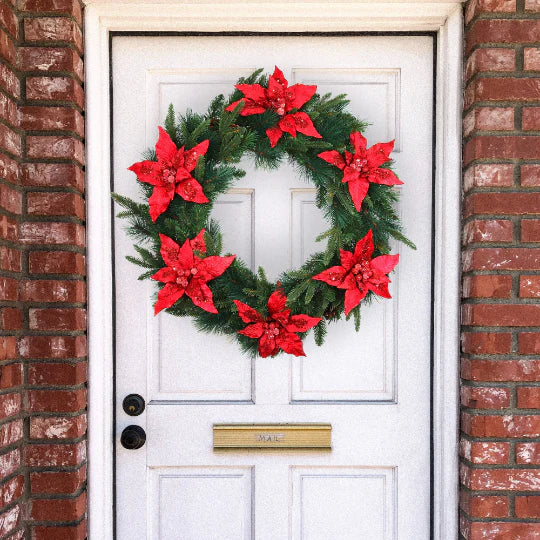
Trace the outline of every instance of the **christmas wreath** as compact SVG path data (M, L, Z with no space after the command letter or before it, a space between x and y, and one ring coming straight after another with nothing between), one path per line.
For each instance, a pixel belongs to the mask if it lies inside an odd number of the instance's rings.
M329 324L345 316L354 319L357 331L360 324L360 308L376 297L390 298L388 275L398 263L399 255L390 255L390 237L415 247L403 234L399 218L394 208L399 193L390 187L402 183L391 169L391 153L395 142L379 143L369 147L362 133L367 125L346 111L347 95L317 95L315 85L289 84L278 67L269 78L259 70L236 84L234 92L227 101L222 94L214 98L205 115L189 111L177 117L171 105L154 150L146 152L145 160L128 167L135 173L147 203L140 203L117 194L112 196L125 209L118 216L129 220L128 233L136 239L137 257L128 256L128 260L146 269L139 279L151 278L160 285L155 304L155 315L162 310L177 316L190 316L201 331L235 335L244 351L264 357L273 356L281 351L298 356L304 355L301 338L313 327L316 344L322 344ZM313 255L299 268L283 272L277 283L269 282L262 267L255 274L234 254L221 255L222 242L218 223L209 218L214 201L246 173L237 164L246 156L252 157L257 167L276 168L285 158L293 163L301 175L317 188L317 207L323 211L329 227L317 240L327 240L325 249Z

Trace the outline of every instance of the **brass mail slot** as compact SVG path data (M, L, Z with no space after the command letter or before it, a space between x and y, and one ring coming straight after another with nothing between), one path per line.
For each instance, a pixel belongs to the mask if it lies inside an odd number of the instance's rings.
M213 433L214 449L249 448L280 448L289 449L293 448L306 449L331 449L331 424L315 423L307 423L303 424L214 424Z

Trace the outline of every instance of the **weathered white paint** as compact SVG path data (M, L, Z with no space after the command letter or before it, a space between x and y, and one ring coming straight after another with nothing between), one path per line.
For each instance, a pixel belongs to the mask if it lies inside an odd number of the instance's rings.
M112 334L110 220L109 205L108 32L116 30L196 30L203 31L238 30L284 31L427 30L438 32L437 101L437 145L436 240L434 413L435 417L435 535L437 539L453 540L457 533L457 460L459 255L459 229L461 110L461 67L462 23L461 8L458 2L335 2L309 3L309 12L303 2L290 2L265 4L235 2L204 4L149 2L144 3L103 1L87 3L85 25L87 123L88 207L90 397L89 404L89 448L91 456L89 474L89 517L90 537L95 540L112 538ZM242 17L237 17L238 9L242 9Z

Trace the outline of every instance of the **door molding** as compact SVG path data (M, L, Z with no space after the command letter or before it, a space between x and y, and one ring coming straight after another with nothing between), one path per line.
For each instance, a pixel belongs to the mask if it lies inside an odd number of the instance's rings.
M240 0L184 2L87 0L85 10L85 52L88 263L89 431L88 515L90 540L112 539L114 532L113 481L114 422L113 405L113 305L110 179L111 169L109 70L110 62L109 33L117 31L144 32L154 31L205 32L227 31L300 32L394 32L437 31L435 184L434 215L433 352L433 539L453 540L457 537L458 491L459 322L462 70L462 8L460 2L390 0L386 2L340 1L327 0L323 2L285 1L269 3L255 0L247 4ZM236 17L239 8L243 16Z

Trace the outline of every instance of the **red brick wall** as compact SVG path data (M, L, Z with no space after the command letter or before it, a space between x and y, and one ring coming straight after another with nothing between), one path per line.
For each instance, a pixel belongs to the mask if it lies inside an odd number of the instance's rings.
M0 341L0 539L12 532L11 538L72 540L85 538L86 422L86 371L84 249L84 234L83 115L82 10L78 0L0 0Z
M488 539L531 540L540 536L540 378L540 214L540 0L472 0L466 6L464 137L463 274L461 426L461 535L470 540Z

